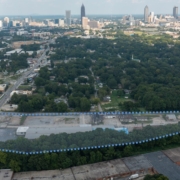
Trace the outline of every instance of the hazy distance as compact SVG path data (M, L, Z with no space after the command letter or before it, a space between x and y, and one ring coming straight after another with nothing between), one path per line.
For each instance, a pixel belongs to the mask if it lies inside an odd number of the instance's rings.
M98 15L99 14L107 14L111 15L116 14L143 14L144 9L145 5L148 5L151 11L155 12L155 14L172 14L172 10L173 6L178 6L180 3L180 1L174 0L118 0L70 0L66 1L62 0L0 0L0 15L63 15L65 14L65 10L71 10L72 14L76 15L80 14L80 7L83 2L86 8L86 14L92 15L94 14Z

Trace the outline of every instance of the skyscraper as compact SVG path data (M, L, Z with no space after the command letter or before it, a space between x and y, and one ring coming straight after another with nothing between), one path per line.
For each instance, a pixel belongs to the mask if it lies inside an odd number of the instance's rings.
M82 19L83 21L83 17L85 17L85 8L84 4L82 4L81 9L81 24L83 23Z
M148 22L149 9L148 6L145 6L144 13L144 22Z
M69 27L71 24L71 12L72 11L68 10L66 12L66 23Z
M173 10L173 14L174 18L178 18L178 7L176 6L174 6Z

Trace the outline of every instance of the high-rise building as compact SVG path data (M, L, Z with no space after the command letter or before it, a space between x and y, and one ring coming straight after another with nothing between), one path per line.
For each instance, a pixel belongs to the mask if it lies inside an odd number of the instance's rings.
M85 17L85 8L84 4L82 4L81 9L81 25L82 23L82 18Z
M5 27L9 26L10 19L7 17L4 18L4 23L3 23Z
M154 12L150 12L149 18L149 22L153 23L154 21Z
M145 6L144 13L144 22L148 22L149 9L148 6Z
M174 6L173 10L173 14L174 18L178 18L178 7L176 6Z
M87 17L83 17L82 20L82 25L83 29L89 29L89 28L88 24L89 20Z
M64 27L64 20L59 19L61 20L59 20L59 25L60 27Z
M69 27L71 24L71 12L72 11L68 10L66 12L66 23Z
M29 23L29 19L27 18L25 18L25 23Z
M54 22L55 24L59 24L59 19L55 19Z
M0 21L0 28L4 27L3 26L3 23L1 19Z

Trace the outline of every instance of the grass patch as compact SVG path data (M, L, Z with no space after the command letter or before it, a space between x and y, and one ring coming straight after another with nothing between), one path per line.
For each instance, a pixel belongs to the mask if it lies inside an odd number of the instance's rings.
M20 125L23 125L27 117L28 116L22 116L20 120Z
M19 90L32 90L32 87L27 85L20 85L18 89Z
M107 110L113 109L114 110L120 110L118 105L119 103L123 103L129 101L133 101L131 98L130 100L128 95L122 96L124 97L120 97L117 95L117 91L115 89L110 96L111 98L111 102L105 103L106 104L101 103L101 105L102 109L106 111ZM127 97L129 98L124 98Z
M11 76L12 81L13 80L17 80L21 75L19 74L17 75Z

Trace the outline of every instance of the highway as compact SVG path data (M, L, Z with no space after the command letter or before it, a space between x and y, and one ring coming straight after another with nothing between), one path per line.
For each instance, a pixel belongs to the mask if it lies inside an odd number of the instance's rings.
M10 99L10 95L12 91L16 90L19 86L24 80L24 78L28 76L30 74L34 72L34 69L38 68L41 63L41 59L42 60L46 57L46 53L49 49L48 47L48 49L43 52L43 53L39 58L35 66L29 69L25 72L24 72L20 78L18 79L14 85L10 86L4 94L4 95L0 100L0 108Z

